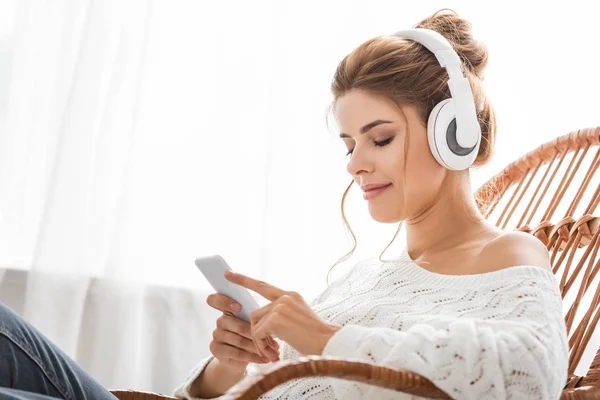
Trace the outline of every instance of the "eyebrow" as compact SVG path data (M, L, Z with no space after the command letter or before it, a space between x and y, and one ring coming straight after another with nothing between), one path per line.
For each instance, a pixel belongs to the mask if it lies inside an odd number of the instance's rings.
M373 128L381 124L388 123L392 123L392 121L382 120L376 120L367 124L360 129L360 133L363 134L367 132ZM351 138L348 134L344 133L340 133L339 137L342 138Z

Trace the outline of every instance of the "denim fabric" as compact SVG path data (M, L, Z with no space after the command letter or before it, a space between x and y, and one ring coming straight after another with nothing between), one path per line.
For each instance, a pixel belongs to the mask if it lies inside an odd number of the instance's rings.
M0 399L5 400L56 400L58 397L52 397L31 392L24 391L16 389L6 388L0 387Z
M89 375L61 350L42 334L8 307L0 303L0 399L25 399L29 400L58 398L68 400L92 400L117 399L112 394Z

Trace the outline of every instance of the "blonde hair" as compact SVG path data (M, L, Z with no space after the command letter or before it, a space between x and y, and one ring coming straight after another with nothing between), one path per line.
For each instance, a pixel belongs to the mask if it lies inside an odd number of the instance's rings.
M388 35L375 37L361 44L343 59L338 65L331 84L331 91L334 98L327 112L335 109L338 98L353 90L363 90L381 97L396 107L406 122L407 132L405 136L404 157L405 167L408 151L409 141L408 122L401 106L413 106L424 125L435 105L451 96L448 84L448 74L429 50L419 43ZM488 61L487 47L482 43L473 39L471 24L451 9L442 9L416 24L413 28L424 28L436 31L444 36L450 42L462 61L464 74L469 81L477 109L477 116L481 129L482 138L478 154L474 164L475 168L488 162L492 155L496 137L496 122L494 110L483 90L483 73ZM354 181L351 181L343 194L341 204L342 218L353 239L353 248L331 267L327 275L327 282L329 286L329 274L336 265L345 260L354 253L357 243L356 238L345 216L344 206L346 197ZM402 225L401 221L392 239L379 255L380 262L397 262L397 260L382 260L381 257L397 237ZM407 203L406 190L403 191L405 208ZM406 186L406 168L403 168L404 174L404 186ZM446 173L444 184L450 174Z

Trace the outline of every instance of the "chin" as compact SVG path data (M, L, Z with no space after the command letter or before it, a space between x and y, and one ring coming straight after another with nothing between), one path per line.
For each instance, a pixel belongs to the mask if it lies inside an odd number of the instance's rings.
M376 210L369 208L369 212L371 216L376 222L385 223L393 223L400 222L402 219L399 212L393 212L389 210Z

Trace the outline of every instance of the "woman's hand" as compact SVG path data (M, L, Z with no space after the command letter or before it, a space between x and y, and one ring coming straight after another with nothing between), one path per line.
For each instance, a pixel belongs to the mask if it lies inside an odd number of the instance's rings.
M261 359L261 353L255 346L251 333L251 324L236 317L232 313L240 311L231 307L234 300L222 294L215 293L208 296L206 301L209 306L223 312L223 315L218 318L216 322L216 328L213 332L213 339L210 344L209 348L211 353L218 359L219 364L234 371L244 371L249 362L260 363L268 363L270 358ZM274 343L263 352L272 357L278 357L279 351L279 344L275 341L270 341Z
M224 275L231 282L242 286L259 294L272 303L258 309L251 313L251 337L262 355L270 356L268 352L270 339L268 335L273 334L280 339L286 342L297 351L304 355L321 355L328 341L340 328L326 323L317 315L297 292L285 291L269 284L251 278L241 274L228 271ZM272 360L276 359L268 357Z

